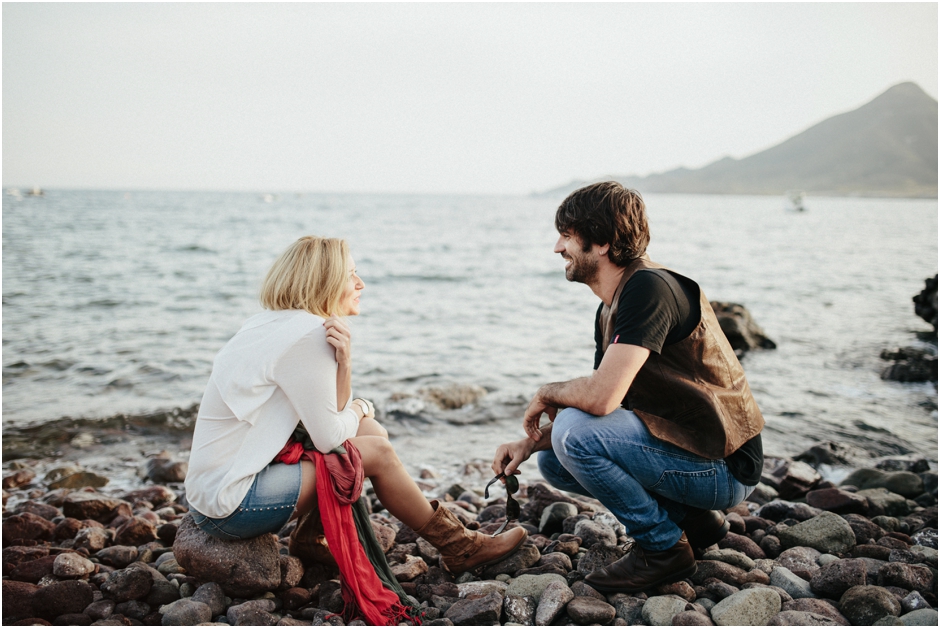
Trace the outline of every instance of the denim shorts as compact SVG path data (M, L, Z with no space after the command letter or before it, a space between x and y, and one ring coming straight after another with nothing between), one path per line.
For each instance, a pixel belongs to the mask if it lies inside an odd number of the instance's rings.
M221 540L240 540L256 537L266 533L277 533L289 520L300 497L302 474L301 464L287 465L274 462L257 474L247 494L235 512L224 518L210 518L190 508L196 526L210 535Z

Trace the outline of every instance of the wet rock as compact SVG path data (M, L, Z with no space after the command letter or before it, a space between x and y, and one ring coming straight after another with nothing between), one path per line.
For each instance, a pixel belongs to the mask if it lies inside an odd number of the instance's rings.
M435 386L424 388L418 391L422 397L436 404L442 409L458 409L466 405L474 403L487 394L485 389L477 385L459 384L451 384L443 386Z
M610 599L615 607L617 614L617 619L626 622L626 625L638 625L642 620L642 610L647 600L645 599L631 596L621 595L616 600Z
M19 469L10 474L3 477L2 480L2 489L8 489L17 488L30 483L36 478L36 473L30 469Z
M827 488L807 492L806 501L810 506L838 514L854 513L861 514L867 513L869 509L869 504L867 500L847 491L837 488Z
M685 610L688 604L686 600L672 596L653 596L646 600L645 604L642 606L641 617L646 624L652 626L667 626L672 625L672 619L677 615Z
M65 516L81 520L90 519L107 524L117 516L121 515L129 517L133 516L131 505L125 501L108 497L92 492L79 491L71 493L64 499L62 507Z
M814 592L822 596L833 599L839 599L846 591L855 586L862 586L868 583L867 575L868 571L866 563L860 559L846 559L833 562L823 567L810 583Z
M135 504L139 502L148 502L156 508L177 501L177 494L171 489L160 484L134 490L125 493L120 496L121 499L130 503Z
M790 610L791 611L783 611L771 618L767 625L772 626L836 626L841 625L828 617L810 612Z
M794 519L798 521L805 521L821 514L821 511L806 504L797 502L791 502L784 500L778 500L765 504L754 513L755 516L775 522L779 522L788 519Z
M52 489L58 489L62 488L73 489L88 487L95 488L99 488L108 484L110 480L107 477L88 471L81 470L74 473L66 475L57 480L48 483L48 487Z
M900 563L887 563L880 568L877 579L879 586L894 586L909 590L924 592L931 591L935 586L935 577L933 572L925 566Z
M761 349L776 349L776 344L766 336L765 332L758 326L747 309L742 305L734 303L713 301L711 304L722 330L735 352L739 357L750 350Z
M517 596L505 596L503 604L503 613L506 623L513 623L523 625L547 625L535 623L536 611L536 603L533 598L526 596L521 597Z
M881 587L867 585L852 587L842 596L839 602L839 607L846 618L854 625L871 625L886 616L899 616L901 609L900 604L893 594Z
M817 597L809 582L792 573L788 568L777 566L770 575L770 584L782 588L792 599L809 598Z
M454 625L465 625L474 626L491 625L499 622L500 615L502 608L502 597L497 591L480 598L459 600L449 607L443 617L452 621Z
M50 540L54 538L56 524L32 513L27 512L10 516L3 521L2 530L3 546L12 545L14 540Z
M555 502L543 509L539 524L539 531L541 534L550 535L561 532L563 522L566 518L574 516L578 514L578 509L574 504L563 502Z
M115 537L115 542L120 545L139 546L157 539L156 527L152 522L141 516L134 516L129 519L116 530Z
M884 360L894 360L893 364L888 365L881 373L881 379L904 382L916 382L937 381L938 371L937 357L934 352L923 348L909 346L895 349L882 351L880 357Z
M89 583L79 580L68 580L53 583L38 589L32 596L33 609L39 617L51 620L61 615L72 613L80 613L94 601L94 589Z
M925 279L925 286L923 290L912 298L915 314L933 326L935 333L938 328L938 274L933 277Z
M821 464L848 467L859 466L862 462L871 459L871 453L853 445L830 441L825 441L816 444L794 458L794 460L805 462L818 469Z
M597 624L604 625L613 620L616 615L616 611L614 607L606 602L597 599L592 597L576 597L567 604L567 614L577 625L590 625Z
M597 544L601 544L609 546L613 546L617 544L617 536L613 530L608 526L589 519L578 521L574 529L574 535L582 538L582 547L591 548Z
M10 575L11 579L24 582L38 583L43 578L53 574L54 564L56 557L48 555L37 559L23 562L15 567Z
M111 599L118 603L136 599L141 599L147 596L154 580L148 570L131 566L125 569L116 571L108 575L107 580L99 587L105 598Z
M556 574L543 574L541 575L523 575L515 578L510 582L505 594L506 596L527 597L531 597L535 600L537 604L540 603L541 596L550 583L555 582L559 582L567 586L567 582L565 578Z
M697 585L702 585L707 578L716 578L723 582L737 586L746 582L747 572L724 562L703 560L698 562L696 571L691 577L693 583Z
M186 462L172 460L167 452L163 452L161 456L148 459L145 464L145 472L147 477L156 484L178 482L184 482L188 471L188 463Z
M31 583L3 579L2 584L2 615L4 622L32 617L34 613L32 601L35 594L39 587Z
M776 560L776 564L789 570L796 575L805 580L810 580L820 569L818 561L821 555L819 551L809 547L795 547L787 550L780 553Z
M234 597L246 597L277 588L281 581L280 564L277 539L274 535L262 535L252 539L236 541L222 541L214 538L197 528L188 514L183 519L173 547L174 556L187 573L202 582L215 582L220 584L225 592Z
M525 543L517 551L491 566L486 567L483 572L483 577L489 579L495 578L497 574L513 574L520 570L531 567L537 563L541 557L541 555L537 548L533 545Z
M162 616L162 625L167 626L194 626L212 621L213 616L209 607L205 604L188 598L184 598L170 604L160 607L159 611Z
M766 625L772 617L780 611L781 601L778 594L770 589L756 588L740 591L718 603L711 611L712 618L716 625Z
M837 554L849 551L856 543L854 532L846 520L832 513L825 512L813 518L802 522L781 531L779 536L784 547L805 546L811 547L823 553Z
M585 555L578 560L577 571L583 575L587 575L618 560L624 555L623 551L620 547L610 546L599 543L587 551Z
M821 599L803 598L784 602L781 608L782 611L795 611L806 612L824 616L832 620L838 625L850 625L848 621L831 602Z
M774 488L778 491L781 498L788 499L804 495L815 487L822 479L821 475L812 467L804 462L770 457L765 457L763 470L761 478L761 482Z
M134 562L137 558L139 554L137 547L122 545L117 545L99 550L95 555L101 563L121 569Z
M56 555L53 565L53 574L61 578L81 578L89 575L95 572L96 568L95 564L90 561L79 554L72 552L69 552Z
M546 586L542 593L537 605L535 613L535 625L540 626L549 626L560 615L570 601L575 599L575 595L571 589L562 581L553 581Z
M728 532L724 538L718 544L719 548L735 550L747 556L753 560L763 559L767 557L766 553L752 540L746 536L736 534L732 532Z
M662 585L656 588L656 593L660 595L674 595L682 598L689 602L694 602L696 598L695 591L685 580Z

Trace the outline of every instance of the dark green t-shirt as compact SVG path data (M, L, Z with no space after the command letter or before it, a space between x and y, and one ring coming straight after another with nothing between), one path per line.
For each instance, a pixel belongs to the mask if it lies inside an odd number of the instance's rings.
M623 288L619 301L611 344L628 344L644 347L657 354L661 353L663 348L685 339L698 325L701 313L699 286L689 279L666 270L643 270L635 273ZM731 474L742 483L749 486L756 485L760 480L763 463L762 439L759 433L725 459ZM599 366L603 357L602 345L603 337L600 325L601 303L597 312L595 326L595 371Z

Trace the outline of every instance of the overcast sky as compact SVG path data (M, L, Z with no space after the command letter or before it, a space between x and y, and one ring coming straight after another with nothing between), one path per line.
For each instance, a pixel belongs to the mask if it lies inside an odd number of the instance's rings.
M38 4L3 4L3 185L81 188L368 192L525 193L607 174L646 174L681 166L698 167L727 155L743 157L773 145L830 116L859 107L896 83L913 80L936 99L938 86L938 4L898 4Z

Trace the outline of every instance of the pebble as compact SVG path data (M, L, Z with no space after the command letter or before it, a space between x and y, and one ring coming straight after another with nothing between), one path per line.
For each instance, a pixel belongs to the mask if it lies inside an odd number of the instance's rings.
M667 626L672 624L672 618L685 610L688 602L680 597L671 596L655 596L648 598L642 608L641 616L647 625L656 626Z
M770 584L784 590L792 599L809 598L813 598L817 596L809 582L798 576L785 567L779 566L774 569L770 575Z
M616 611L614 607L606 602L590 597L583 596L574 598L567 604L567 612L569 617L578 625L593 625L597 624L604 625L612 621L616 615Z
M781 605L780 595L769 589L756 588L741 591L719 602L711 611L712 618L716 625L723 626L767 625L770 619L780 611Z
M534 616L536 626L548 626L559 616L569 602L575 598L575 594L567 585L563 580L554 580L547 585L542 592L537 602L537 606Z

